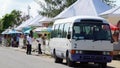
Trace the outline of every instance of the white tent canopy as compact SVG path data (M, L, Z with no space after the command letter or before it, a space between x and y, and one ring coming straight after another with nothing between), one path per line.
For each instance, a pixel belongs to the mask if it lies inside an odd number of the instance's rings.
M11 29L7 29L0 34L8 34L8 33L10 30Z
M42 23L46 22L50 22L54 19L46 17L45 17L43 17L40 21L40 23L44 22Z
M25 27L29 27L30 22L31 23L34 23L40 19L42 18L40 17L42 16L38 15L34 18L31 18L24 22L16 28L14 29L17 30L21 30Z
M77 0L76 2L62 12L54 18L56 19L60 18L64 18L73 16L77 16L80 15L78 16L83 15L87 16L85 15L90 16L97 16L101 13L111 8L111 7L106 4L103 2L101 1L103 0Z
M22 30L22 28L23 28L29 24L33 19L32 18L24 22L14 29L17 30Z
M42 23L47 22L51 22L52 20L52 18L44 17L40 17L42 18L35 18L37 19L33 21L28 25L31 26L42 26Z
M22 32L17 31L13 29L10 29L8 33L9 34L21 34Z
M45 29L47 29L47 27L39 27L33 30L35 32L40 32Z
M37 32L39 32L37 33L44 31L50 32L51 30L51 28L47 27L49 28L45 27L39 27L37 28L32 31Z
M118 6L116 7L111 9L100 14L100 16L108 15L109 16L120 16L120 6Z
M111 23L115 25L117 24L120 19L120 6L118 6L116 7L111 9L100 14L100 16L106 19Z
M32 26L42 26L42 24L38 22L42 19L42 16L36 16L34 20L29 24L27 25Z

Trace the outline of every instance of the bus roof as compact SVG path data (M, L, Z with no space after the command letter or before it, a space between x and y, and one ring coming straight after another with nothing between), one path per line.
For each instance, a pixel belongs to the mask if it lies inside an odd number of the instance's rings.
M64 23L69 23L80 22L81 19L87 19L100 20L104 22L102 23L107 23L107 22L104 18L93 16L75 16L73 17L66 18L62 19L58 19L54 21L56 22L53 24Z

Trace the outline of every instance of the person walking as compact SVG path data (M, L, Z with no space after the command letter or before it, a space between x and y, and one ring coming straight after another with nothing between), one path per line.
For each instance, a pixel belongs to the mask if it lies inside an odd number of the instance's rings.
M32 42L32 38L30 34L27 36L27 49L26 54L30 54L29 55L31 54Z
M39 34L37 39L36 40L38 43L38 54L42 54L41 47L42 39L41 38L41 34Z

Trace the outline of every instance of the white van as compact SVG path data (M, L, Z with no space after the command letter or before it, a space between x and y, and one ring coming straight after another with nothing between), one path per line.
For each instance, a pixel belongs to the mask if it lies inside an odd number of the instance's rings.
M51 50L51 54L54 56L56 64L57 63L62 63L63 59L67 59L66 60L68 66L73 66L75 62L86 63L91 62L98 63L100 67L105 68L107 66L107 62L111 62L112 58L113 45L112 44L112 39L110 27L108 23L105 19L99 17L87 16L77 16L73 17L64 19L60 19L55 21L52 29L51 38L49 44Z

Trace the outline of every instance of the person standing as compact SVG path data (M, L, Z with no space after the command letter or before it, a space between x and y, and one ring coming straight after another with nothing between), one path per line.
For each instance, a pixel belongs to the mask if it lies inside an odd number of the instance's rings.
M41 47L42 39L41 38L41 34L39 34L37 39L36 40L38 43L38 54L42 54Z
M26 54L30 54L29 55L31 54L32 42L32 38L30 34L27 36L27 49Z
M23 42L23 48L22 46L23 50L25 48L26 50L27 46L27 37L28 36L24 35Z

